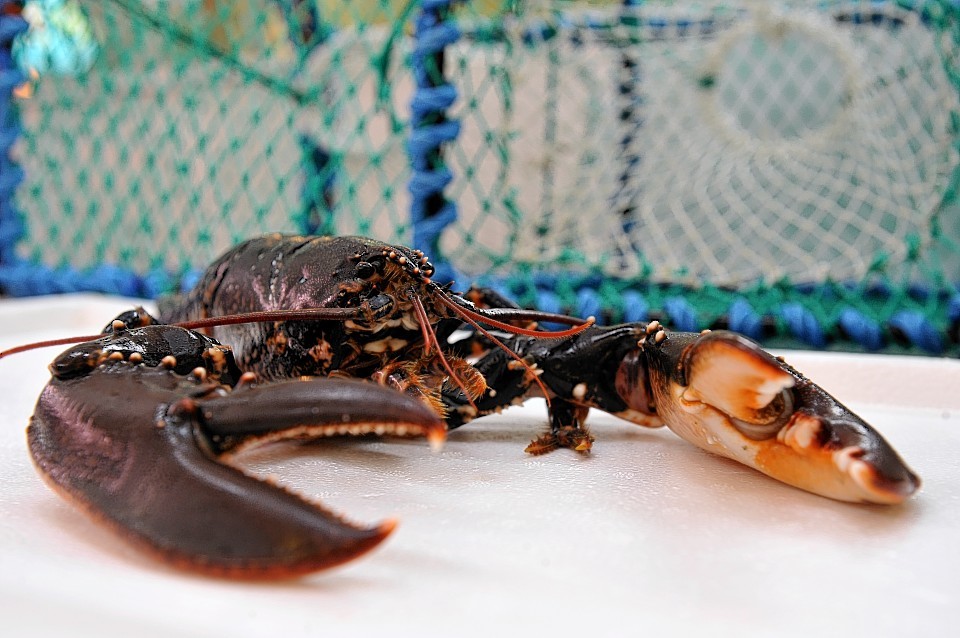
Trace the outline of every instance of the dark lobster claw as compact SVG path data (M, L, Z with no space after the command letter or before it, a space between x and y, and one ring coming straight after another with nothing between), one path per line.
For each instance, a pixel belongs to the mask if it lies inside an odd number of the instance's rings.
M65 352L51 367L71 370L62 378L56 375L42 392L28 430L29 447L38 469L53 487L128 540L174 566L210 575L257 579L287 578L330 567L353 559L379 544L395 527L393 520L369 527L350 525L320 506L285 489L247 475L224 462L224 455L255 443L286 438L309 439L338 434L379 433L428 436L432 441L442 440L445 430L438 416L421 402L375 384L343 379L308 379L234 389L213 382L213 371L183 376L172 368L183 363L168 361L158 368L145 365L142 357L115 348L105 359L102 352L129 336L125 331ZM205 337L190 332L189 339L200 337L213 352L208 358L212 368L221 369L230 353ZM166 325L139 329L178 339L187 331ZM92 366L71 365L85 348L100 360Z
M717 331L701 334L668 332L652 323L643 344L658 413L674 433L706 450L739 461L777 479L810 492L845 501L889 504L902 502L919 488L920 480L879 433L825 391L790 366L761 349L757 344L733 332Z

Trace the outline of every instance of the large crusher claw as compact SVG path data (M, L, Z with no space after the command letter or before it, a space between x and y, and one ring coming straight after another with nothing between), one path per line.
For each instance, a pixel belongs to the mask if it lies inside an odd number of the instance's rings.
M162 366L150 367L122 341L130 339L128 331L71 349L50 366L56 373L41 395L28 430L29 448L39 471L56 490L129 541L173 566L209 575L254 579L291 578L346 562L376 547L395 527L393 520L367 527L349 524L320 505L279 486L250 476L228 463L232 454L251 445L281 439L311 439L333 435L374 433L429 437L432 442L442 441L446 429L439 417L422 402L375 384L345 379L310 378L257 386L247 375L233 391L213 378L225 372L223 350L209 339L168 325L137 329L148 335L201 340L207 356L196 359L200 367L188 376L177 372L178 363L167 358ZM80 365L84 352L95 359Z

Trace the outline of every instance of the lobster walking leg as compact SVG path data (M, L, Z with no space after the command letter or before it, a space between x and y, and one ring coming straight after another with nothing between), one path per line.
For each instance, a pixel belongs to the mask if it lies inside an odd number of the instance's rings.
M529 445L526 452L540 454L562 447L584 452L590 450L593 439L585 424L587 412L591 406L651 428L663 425L654 410L643 362L638 362L638 339L645 334L645 324L625 324L608 328L594 326L573 338L562 340L548 340L517 336L507 339L509 348L524 358L550 392L550 430ZM446 394L448 428L453 429L472 419L521 402L537 393L539 386L534 384L528 368L518 365L500 349L486 352L476 365L487 381L489 390L471 406L461 396Z
M421 402L374 384L344 379L307 379L258 386L245 374L234 391L218 375L234 368L230 352L197 333L169 326L151 326L121 331L64 353L52 365L55 375L41 395L28 430L29 449L39 470L53 487L128 540L173 565L206 574L258 579L291 577L336 565L361 555L381 542L395 526L391 521L369 527L352 526L318 505L282 488L247 475L226 462L229 454L259 442L288 438L307 439L339 434L388 433L442 438L445 429L436 414ZM154 341L196 343L195 356L181 350L180 359L166 355L157 368L144 364L143 345ZM183 366L197 368L186 376L175 371Z

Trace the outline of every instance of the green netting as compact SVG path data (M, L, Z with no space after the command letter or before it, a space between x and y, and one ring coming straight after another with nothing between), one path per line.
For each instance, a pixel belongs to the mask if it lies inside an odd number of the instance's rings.
M492 282L531 305L621 320L664 315L688 330L726 323L756 336L787 332L817 347L847 338L868 349L900 342L936 352L955 342L960 308L960 214L955 197L960 178L959 10L955 2L814 1L736 2L395 1L267 0L249 2L129 0L82 3L46 0L30 4L33 28L13 46L22 69L37 71L30 98L14 98L22 128L13 156L26 174L13 199L22 230L2 256L0 282L9 293L26 294L84 287L147 294L173 289L236 240L265 231L353 233L422 246L461 280ZM128 286L98 283L84 274L106 268Z
M84 5L99 46L99 55L89 70L69 75L45 74L38 80L34 97L20 105L24 130L21 163L28 175L17 200L30 225L18 249L23 257L53 266L68 265L80 269L107 262L139 272L159 268L179 273L200 265L238 239L261 231L299 231L316 212L305 208L304 192L311 151L326 138L331 156L330 174L357 155L372 168L357 170L357 183L342 183L337 203L359 219L357 186L367 179L377 182L377 191L402 190L403 175L387 178L376 166L383 149L402 145L402 124L395 113L377 112L372 102L360 113L352 102L382 80L374 51L360 45L354 53L359 64L348 70L340 63L346 49L329 44L330 62L306 68L291 28L276 3L148 3L120 1ZM392 227L402 228L400 207L385 197L381 209L394 211ZM347 111L356 119L348 130L336 114ZM326 89L331 86L349 87L340 95ZM326 175L311 174L313 181L322 182ZM333 24L350 21L345 17L334 17Z

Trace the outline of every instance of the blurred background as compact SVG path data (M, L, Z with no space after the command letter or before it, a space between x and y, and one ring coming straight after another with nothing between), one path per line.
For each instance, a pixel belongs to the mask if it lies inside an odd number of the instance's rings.
M103 0L0 0L0 289L8 297L89 290L148 298L190 286L205 265L236 241L261 232L361 234L422 248L461 289L476 281L494 287L525 305L614 321L661 319L682 330L730 327L774 346L956 355L960 320L960 212L956 200L960 177L960 5L954 1L694 1L336 0Z

